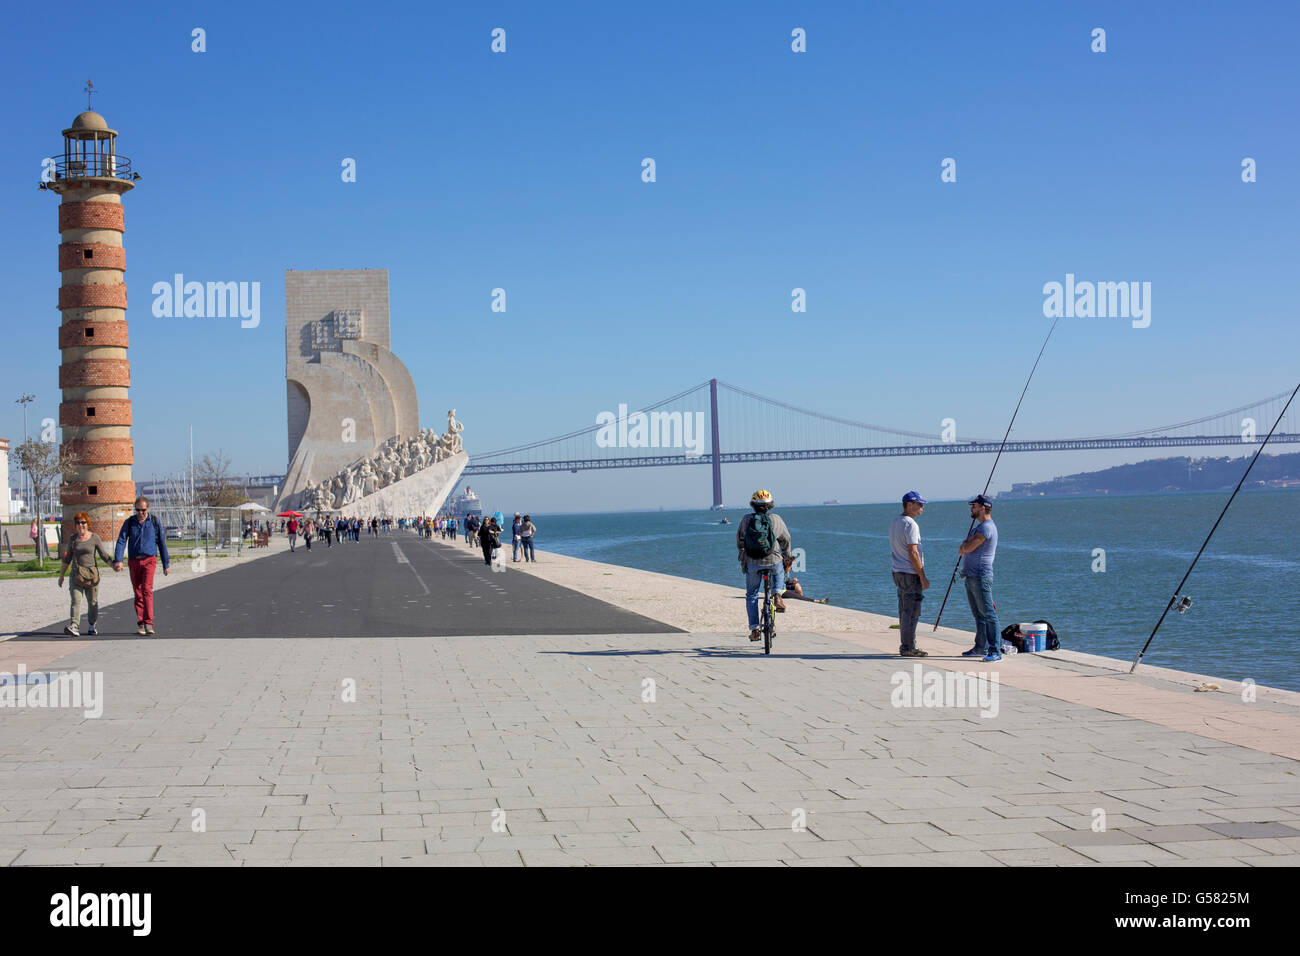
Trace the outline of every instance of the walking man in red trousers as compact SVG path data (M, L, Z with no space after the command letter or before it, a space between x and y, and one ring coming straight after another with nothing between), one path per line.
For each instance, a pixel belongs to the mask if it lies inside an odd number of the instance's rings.
M117 539L113 567L115 571L122 571L124 550L128 556L129 571L135 598L134 602L138 624L137 635L155 635L153 612L153 580L158 557L161 556L164 576L169 574L170 560L165 541L165 535L157 518L149 514L149 501L143 496L136 498L134 515L124 521Z

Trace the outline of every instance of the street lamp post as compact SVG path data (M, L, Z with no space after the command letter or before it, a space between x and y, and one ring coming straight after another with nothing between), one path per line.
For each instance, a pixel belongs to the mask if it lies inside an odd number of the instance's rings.
M28 441L28 427L27 406L36 399L32 393L24 393L14 402L22 405L24 421L24 442ZM27 476L25 471L21 471L22 481L20 488L24 507L27 505ZM5 488L6 502L9 490Z

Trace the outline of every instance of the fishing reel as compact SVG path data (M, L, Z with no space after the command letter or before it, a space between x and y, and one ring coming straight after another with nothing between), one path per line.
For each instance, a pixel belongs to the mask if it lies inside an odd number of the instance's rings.
M1192 599L1188 596L1180 596L1175 594L1173 608L1180 614L1185 614L1188 609L1192 606Z

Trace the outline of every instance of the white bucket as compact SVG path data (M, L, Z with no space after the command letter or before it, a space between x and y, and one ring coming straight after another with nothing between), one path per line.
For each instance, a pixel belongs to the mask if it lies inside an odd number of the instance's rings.
M1024 644L1026 652L1034 651L1046 648L1047 625L1042 623L1020 623L1017 630L1024 638Z

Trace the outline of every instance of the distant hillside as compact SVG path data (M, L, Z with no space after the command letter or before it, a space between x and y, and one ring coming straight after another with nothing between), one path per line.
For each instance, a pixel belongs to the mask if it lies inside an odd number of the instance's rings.
M1012 490L998 494L999 500L1020 498L1215 491L1235 487L1248 463L1249 456L1240 457L1198 458L1181 457L1156 459L1090 472L1055 478L1049 481L1012 484ZM1244 487L1249 488L1300 488L1300 454L1266 455L1261 455Z

